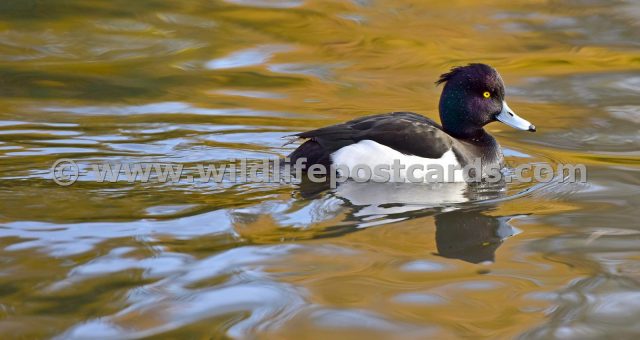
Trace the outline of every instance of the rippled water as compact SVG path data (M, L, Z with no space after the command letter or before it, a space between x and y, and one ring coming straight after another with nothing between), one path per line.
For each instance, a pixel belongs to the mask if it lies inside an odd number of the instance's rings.
M0 333L11 338L138 338L150 336L206 338L457 337L593 338L597 337L634 338L640 334L640 194L640 6L634 1L479 2L244 0L212 1L24 1L0 2ZM83 166L98 161L158 161L190 165L244 158L254 160L285 155L296 146L283 146L280 136L373 113L410 109L436 119L439 90L432 82L451 66L480 61L498 67L507 83L510 106L538 127L537 134L522 133L496 124L489 128L502 144L510 166L525 163L584 163L588 170L588 183L515 183L494 187L378 185L346 184L331 192L303 184L223 183L97 183L88 175L69 187L57 186L48 170L58 158L72 158Z

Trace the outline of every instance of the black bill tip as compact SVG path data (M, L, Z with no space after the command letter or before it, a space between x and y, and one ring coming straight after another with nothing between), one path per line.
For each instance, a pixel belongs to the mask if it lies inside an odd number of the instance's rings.
M530 125L528 131L532 132L536 132L536 128L535 125L531 124L533 125Z

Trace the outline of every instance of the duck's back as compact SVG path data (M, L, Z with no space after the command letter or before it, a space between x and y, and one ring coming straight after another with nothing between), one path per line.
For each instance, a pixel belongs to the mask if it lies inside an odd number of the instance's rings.
M421 115L410 112L395 112L386 114L368 116L342 123L293 135L293 137L308 139L288 156L294 162L301 158L305 158L307 166L314 164L321 164L328 167L333 162L332 155L337 153L343 157L349 157L349 147L357 144L363 148L368 148L366 152L377 152L371 147L374 143L387 148L377 148L383 150L390 149L401 154L430 159L439 159L446 153L452 150L452 138L434 121ZM382 155L370 155L374 157Z

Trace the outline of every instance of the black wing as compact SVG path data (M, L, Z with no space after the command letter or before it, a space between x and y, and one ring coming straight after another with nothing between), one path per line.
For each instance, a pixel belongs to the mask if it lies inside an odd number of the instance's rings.
M341 148L358 142L362 140L371 140L399 151L408 155L414 155L427 158L439 158L446 152L451 149L452 141L451 137L442 131L440 126L432 120L418 114L409 112L395 112L385 114L362 117L345 123L330 126L293 135L295 137L309 139L288 156L294 162L299 158L303 157L307 158L307 164L320 164L329 165L331 154Z

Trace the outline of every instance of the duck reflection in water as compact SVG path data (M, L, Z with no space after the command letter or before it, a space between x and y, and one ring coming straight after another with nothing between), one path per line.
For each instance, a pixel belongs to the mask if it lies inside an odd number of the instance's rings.
M505 196L505 183L439 183L435 184L393 183L357 183L353 181L342 183L328 194L323 195L327 189L327 183L313 183L309 181L303 181L300 186L300 195L308 199L338 199L344 202L342 208L349 208L345 220L355 222L339 232L333 230L332 235L348 233L364 228L409 219L430 216L434 217L436 229L435 236L438 256L457 259L473 263L495 262L495 252L505 239L520 232L508 223L513 216L492 216L491 212L496 206L490 202L498 200ZM335 215L323 210L327 219Z
M503 243L505 239L516 234L516 229L509 224L510 216L496 217L487 214L486 206L479 209L463 210L456 210L435 215L436 233L436 242L438 255L448 258L454 258L473 263L494 262L496 249Z

